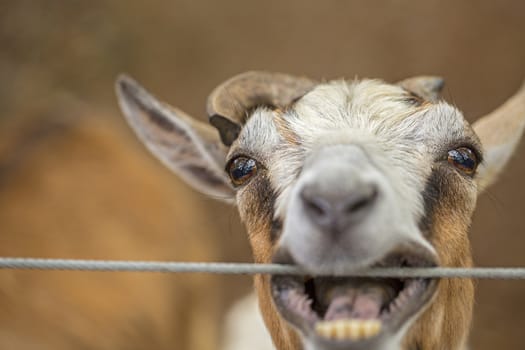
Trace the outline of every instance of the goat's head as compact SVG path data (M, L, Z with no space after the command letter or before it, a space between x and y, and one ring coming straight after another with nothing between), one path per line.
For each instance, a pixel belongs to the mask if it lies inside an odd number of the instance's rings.
M479 192L493 181L513 152L525 125L525 89L498 110L471 127L458 110L437 98L443 83L440 78L426 77L412 78L393 85L374 80L321 82L280 74L250 72L235 77L218 87L207 100L210 122L218 131L189 117L179 110L160 103L128 77L118 79L117 90L121 106L132 126L151 151L190 184L205 193L228 200L235 198L242 219L246 226L256 262L297 264L313 274L336 274L351 268L374 266L471 266L471 254L467 232ZM461 348L465 342L470 325L474 286L470 280L392 279L374 279L333 277L309 278L256 276L256 285L263 316L278 349L324 349Z

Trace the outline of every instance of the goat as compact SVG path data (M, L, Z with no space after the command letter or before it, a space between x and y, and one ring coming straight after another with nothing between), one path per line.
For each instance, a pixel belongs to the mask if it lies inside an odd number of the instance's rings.
M439 98L444 79L436 77L413 77L392 85L379 80L332 81L323 83L279 73L247 72L234 77L217 87L208 98L207 109L211 126L197 121L180 110L160 102L131 78L122 75L117 81L116 87L121 109L132 127L151 152L188 183L204 193L235 203L246 227L255 262L295 264L314 275L337 274L350 269L379 266L398 267L469 267L473 265L467 233L478 195L494 181L515 150L525 126L525 87L498 109L470 126L457 109ZM337 350L341 349L465 349L472 318L474 287L471 279L391 279L273 276L256 275L255 284L260 310L277 349Z

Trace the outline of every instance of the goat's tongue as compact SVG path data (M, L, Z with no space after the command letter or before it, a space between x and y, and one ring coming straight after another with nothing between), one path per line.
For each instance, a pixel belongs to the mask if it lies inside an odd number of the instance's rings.
M378 318L382 307L390 302L395 296L396 292L394 288L388 284L380 285L370 285L366 285L352 286L351 285L337 286L328 293L327 308L324 317L324 321L329 321L341 319L371 319Z

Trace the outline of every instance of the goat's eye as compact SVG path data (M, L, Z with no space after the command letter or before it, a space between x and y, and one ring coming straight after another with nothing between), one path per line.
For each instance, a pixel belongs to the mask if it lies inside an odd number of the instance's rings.
M469 148L465 147L461 147L456 149L448 151L448 162L455 167L464 173L468 175L473 175L476 169L478 164L478 160L476 154Z
M257 163L254 159L242 156L240 156L230 161L227 167L228 172L232 182L235 186L239 186L245 183L257 173Z

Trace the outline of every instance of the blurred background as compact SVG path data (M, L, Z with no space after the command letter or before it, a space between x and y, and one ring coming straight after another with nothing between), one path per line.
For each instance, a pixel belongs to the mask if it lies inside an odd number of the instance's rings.
M459 107L471 122L499 105L517 89L525 77L525 1L338 1L133 1L0 1L0 255L66 258L134 259L213 261L250 261L250 250L234 208L212 201L186 187L146 152L123 122L112 86L118 73L127 72L162 99L205 121L204 102L211 89L230 76L254 68L309 76L318 79L369 77L394 81L417 74L442 75L446 80L445 98ZM216 349L221 341L220 327L227 306L250 290L250 278L226 276L9 271L0 271L0 349ZM500 181L480 199L471 232L475 261L480 266L525 266L525 224L523 217L525 158L524 141ZM525 281L479 281L471 343L473 349L525 349Z

